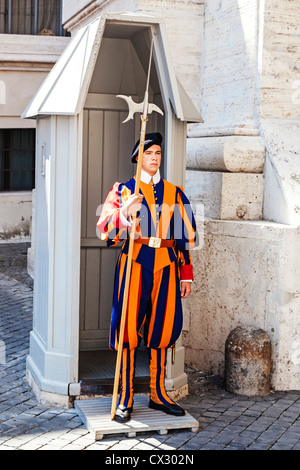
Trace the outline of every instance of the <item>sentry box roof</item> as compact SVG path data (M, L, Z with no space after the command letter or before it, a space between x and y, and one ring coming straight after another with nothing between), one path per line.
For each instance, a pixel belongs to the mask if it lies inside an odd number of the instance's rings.
M187 122L203 122L199 113L176 77L174 72L164 23L161 19L129 13L104 14L77 31L61 56L24 112L21 118L35 118L39 116L54 115L77 115L83 108L88 92L94 93L123 94L143 97L146 78L150 49L151 34L154 37L154 59L156 70L155 78L151 80L152 93L161 92L164 100L168 99L178 119ZM120 48L120 41L116 39L126 39ZM109 57L109 67L106 65ZM132 77L132 70L136 71Z

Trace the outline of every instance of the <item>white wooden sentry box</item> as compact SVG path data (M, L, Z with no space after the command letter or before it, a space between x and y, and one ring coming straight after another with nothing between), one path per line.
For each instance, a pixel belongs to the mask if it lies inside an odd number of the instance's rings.
M21 117L36 120L37 135L36 144L36 195L34 239L34 324L30 339L30 353L27 359L27 375L37 392L45 401L68 402L70 395L80 394L80 357L83 352L107 350L114 269L117 249L107 249L96 235L97 210L115 181L125 181L134 174L129 158L134 144L139 136L140 121L138 116L127 124L121 124L127 115L127 105L123 100L115 98L117 94L131 95L136 102L143 101L151 40L154 36L154 59L150 82L149 100L159 105L164 110L164 118L154 112L150 117L147 130L160 130L164 136L164 153L163 176L171 182L185 186L186 128L188 122L202 122L201 117L175 75L163 20L137 14L105 14L78 30ZM183 347L179 346L175 365L169 368L168 389L176 390L187 383L184 367Z

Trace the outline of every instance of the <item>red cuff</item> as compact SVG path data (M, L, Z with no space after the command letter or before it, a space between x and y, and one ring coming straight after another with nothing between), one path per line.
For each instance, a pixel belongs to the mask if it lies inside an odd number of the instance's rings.
M182 265L180 268L180 279L181 281L188 280L194 280L193 271L193 266L191 265Z

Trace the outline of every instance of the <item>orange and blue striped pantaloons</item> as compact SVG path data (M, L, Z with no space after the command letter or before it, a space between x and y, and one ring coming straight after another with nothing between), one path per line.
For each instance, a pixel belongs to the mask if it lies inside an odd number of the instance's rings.
M182 327L182 310L177 260L155 272L150 271L137 262L132 261L132 267L128 298L128 302L124 338L124 348L134 349L140 345L142 338L142 330L144 326L144 342L147 347L156 349L161 348L167 348L174 344L180 334ZM110 348L118 350L118 332L121 318L127 260L127 254L121 253L116 267L110 335Z
M175 403L167 394L164 383L165 375L165 370L167 354L167 349L163 348L157 349L147 348L150 365L150 398L156 403L160 404ZM125 348L122 352L122 357L120 373L120 391L118 405L123 409L132 407L134 400L134 381L137 349L131 349Z
M167 355L167 349L152 349L148 348L148 352L150 363L150 398L155 402L159 404L174 403L174 402L167 394L164 383L165 375L165 370Z
M118 404L122 409L129 408L133 406L134 385L134 380L136 359L136 355L137 349L130 350L126 347L122 352L122 357L120 371L120 392L119 397Z

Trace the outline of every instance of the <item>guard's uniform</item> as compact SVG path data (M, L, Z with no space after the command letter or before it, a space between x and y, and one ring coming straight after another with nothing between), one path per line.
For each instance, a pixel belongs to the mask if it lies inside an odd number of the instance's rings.
M167 348L173 345L180 334L182 327L182 312L180 286L180 280L193 280L193 269L189 250L195 246L197 241L195 220L188 200L182 189L158 177L156 184L152 185L140 180L140 192L144 197L141 210L137 215L139 222L136 229L136 238L133 248L132 267L127 310L121 369L121 390L119 403L126 408L131 407L133 402L133 381L135 365L136 349L142 341L142 327L144 327L144 342L148 349L150 361L150 378L151 398L157 402L172 401L164 391L164 379L166 355ZM108 246L124 243L116 265L110 337L110 348L118 350L118 333L121 317L129 241L129 227L122 222L120 215L120 209L135 190L135 177L124 183L115 183L107 197L97 226ZM153 247L156 243L161 243L161 247Z

